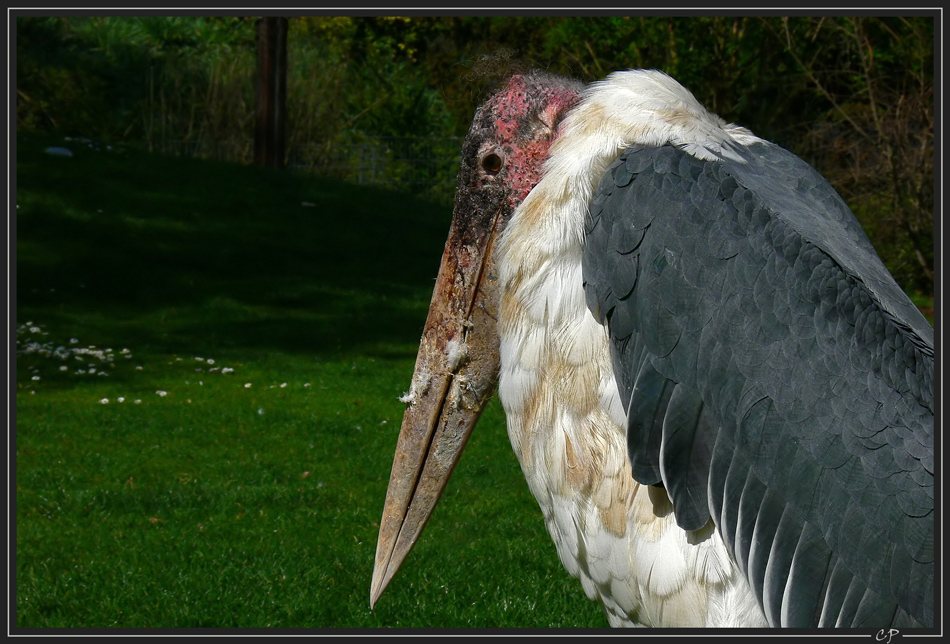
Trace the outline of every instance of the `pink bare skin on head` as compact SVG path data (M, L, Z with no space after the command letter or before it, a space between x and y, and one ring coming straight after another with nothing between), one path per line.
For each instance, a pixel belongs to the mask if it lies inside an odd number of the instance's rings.
M557 137L559 127L565 115L579 100L583 87L580 83L540 72L514 76L477 111L463 149L460 185L475 190L508 190L507 206L513 210L540 180L550 146ZM497 172L485 171L493 168L484 161L491 155L497 155L500 162Z
M513 75L504 88L493 96L483 107L491 121L494 134L493 139L482 144L489 147L493 144L504 152L505 182L512 191L510 205L517 206L540 180L543 163L547 158L550 146L557 137L558 128L565 114L576 104L580 97L580 85L566 84L562 78L553 83L546 74Z

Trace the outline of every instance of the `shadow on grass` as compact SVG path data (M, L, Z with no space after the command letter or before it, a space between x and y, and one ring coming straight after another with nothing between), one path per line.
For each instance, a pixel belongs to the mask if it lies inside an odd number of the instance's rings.
M451 215L450 208L398 194L294 173L197 160L167 158L134 151L123 153L77 147L70 159L44 154L47 145L63 145L62 140L36 135L20 135L17 153L17 321L32 317L70 333L85 332L104 341L141 345L160 352L209 351L233 348L332 355L356 351L383 357L411 357L415 352Z

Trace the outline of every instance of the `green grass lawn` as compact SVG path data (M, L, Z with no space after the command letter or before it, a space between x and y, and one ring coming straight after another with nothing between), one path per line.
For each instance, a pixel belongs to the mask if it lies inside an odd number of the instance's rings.
M38 135L19 135L17 152L16 277L16 627L605 627L605 617L561 567L511 450L497 402L485 413L423 537L373 612L369 608L369 591L378 525L403 407L397 399L407 389L451 210L401 195L285 172L92 148ZM68 145L75 156L58 158L42 152L49 145Z

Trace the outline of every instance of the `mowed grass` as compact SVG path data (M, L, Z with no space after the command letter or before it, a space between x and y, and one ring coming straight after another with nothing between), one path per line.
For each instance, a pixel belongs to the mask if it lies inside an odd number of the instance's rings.
M327 628L430 627L605 627L606 619L562 568L509 445L497 402L486 411L419 544L376 607L369 610L369 589L379 520L403 407L397 399L407 388L450 216L450 209L388 192L279 171L100 149L37 135L20 135L17 152L16 276L17 334L15 454L16 628L83 627L304 627ZM68 159L43 153L50 145L67 145L75 154Z

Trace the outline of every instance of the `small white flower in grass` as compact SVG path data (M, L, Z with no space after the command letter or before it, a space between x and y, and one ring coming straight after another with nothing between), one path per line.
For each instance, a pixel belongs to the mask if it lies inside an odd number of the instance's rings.
M108 398L104 398L100 400L100 404L107 404L109 403L109 399Z
M205 360L201 357L195 357L194 360L199 361L203 361Z
M227 373L231 373L234 371L233 368L230 368L226 367L221 369L221 373L223 374Z
M263 408L259 408L257 411L258 414L260 415L264 415L265 412Z
M252 385L252 383L245 383L244 387L246 388L250 388Z
M117 400L119 403L123 403L125 399L124 397L118 397Z
M202 386L203 386L203 381L199 381L199 385Z
M32 380L37 381L41 379L41 377L37 375L36 375L32 377Z
M88 370L88 373L92 374L96 373L96 369L94 367L90 367Z
M134 402L134 404L140 404L142 402L141 399L136 399Z
M214 360L209 358L205 361L209 364L214 364L215 362Z
M60 366L59 369L61 371L68 371L68 367L64 365L62 366Z
M310 387L311 386L310 383L306 383L303 385L306 389L306 387Z
M31 327L30 328L30 332L33 333L38 333L42 330L39 327L33 326Z
M136 366L135 369L140 371L144 368L141 366Z
M128 354L130 353L129 349L125 348L123 348L120 352L120 354L124 354L122 355Z
M79 340L75 338L71 338L69 341L70 344L75 344L79 342Z
M162 390L157 390L155 393L161 397L165 397L167 394L167 392Z
M285 382L280 385L281 388L285 388L287 385L287 383Z

